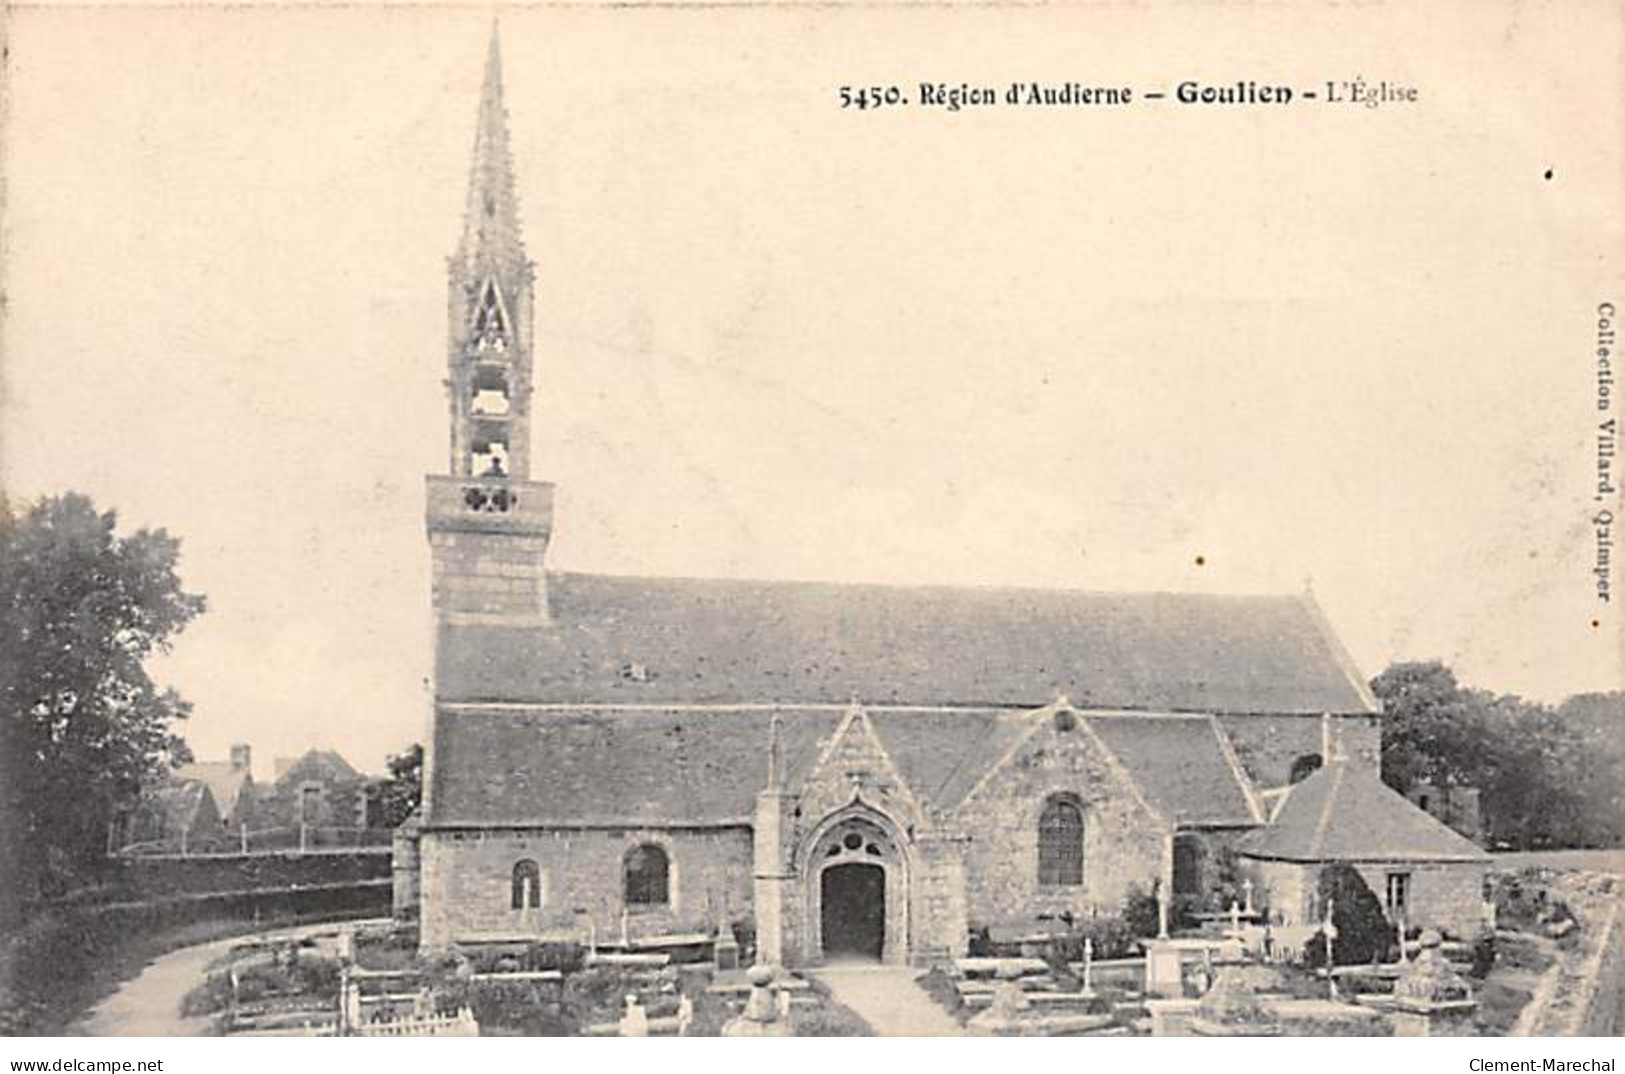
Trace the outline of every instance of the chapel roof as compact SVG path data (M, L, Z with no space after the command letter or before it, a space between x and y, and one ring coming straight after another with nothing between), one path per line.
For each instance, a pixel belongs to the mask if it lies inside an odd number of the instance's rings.
M550 622L542 626L440 625L437 641L437 691L440 702L520 702L558 704L841 704L856 696L868 704L1036 709L1064 693L1080 709L1216 713L1374 713L1376 703L1309 596L1245 596L661 578L555 573L548 575Z
M792 789L804 781L843 721L844 707L775 708L766 706L697 710L668 708L576 709L472 708L442 713L436 721L430 827L608 826L693 827L748 824L766 777L771 722L778 715L785 782ZM1242 774L1228 759L1217 724L1209 717L1082 714L1151 802L1179 824L1237 826L1258 824ZM930 710L866 708L870 726L911 791L941 810L953 810L1016 744L1054 711L1016 712L985 709Z
M1489 858L1483 850L1404 798L1364 765L1333 760L1291 788L1277 806L1270 824L1248 834L1238 845L1239 852L1250 857L1301 862L1410 861L1416 862L1485 861Z

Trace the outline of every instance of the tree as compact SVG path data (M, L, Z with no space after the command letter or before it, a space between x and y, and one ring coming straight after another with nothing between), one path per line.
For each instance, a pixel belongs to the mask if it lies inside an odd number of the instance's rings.
M1390 948L1397 948L1397 939L1380 902L1354 867L1343 863L1333 863L1321 867L1317 883L1318 905L1324 909L1330 902L1334 929L1333 953L1337 965L1388 961ZM1305 947L1305 956L1312 967L1325 965L1325 943L1323 930Z
M1487 696L1462 688L1451 670L1438 661L1394 664L1373 680L1370 686L1383 705L1381 755L1383 780L1403 793L1417 783L1448 784L1475 784L1482 772L1486 744L1483 740Z
M1520 849L1584 845L1592 806L1576 774L1591 765L1586 740L1560 712L1518 697L1462 687L1448 666L1435 662L1394 664L1372 681L1372 689L1382 703L1382 777L1402 793L1420 782L1478 788L1484 832L1490 842Z
M1625 846L1625 691L1573 695L1565 700L1555 711L1576 745L1570 770L1576 787L1587 809L1582 845L1609 847Z
M173 691L156 687L143 666L148 656L168 649L174 637L205 608L203 597L183 591L176 569L180 543L161 528L119 537L114 512L98 512L88 497L72 493L39 501L19 518L0 506L0 784L4 793L0 858L13 894L27 897L56 892L91 875L104 854L111 820L169 768L190 758L173 725L188 715L190 706Z
M369 826L394 828L408 818L420 805L422 788L423 747L419 744L413 744L400 754L389 757L387 763L389 777L372 782L367 789L367 810Z

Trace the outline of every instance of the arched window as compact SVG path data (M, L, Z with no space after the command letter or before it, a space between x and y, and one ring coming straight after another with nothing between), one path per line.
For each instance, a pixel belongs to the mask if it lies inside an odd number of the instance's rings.
M1046 886L1074 886L1083 884L1084 860L1084 816L1081 804L1071 796L1057 795L1046 800L1039 822L1039 884Z
M669 861L666 853L660 846L645 844L634 848L626 854L623 865L623 887L626 904L634 906L666 905L669 900Z
M1323 766L1323 758L1318 753L1299 756L1292 764L1289 776L1289 783L1294 784L1302 780Z
M523 859L515 863L512 870L511 897L511 908L516 910L525 909L538 909L541 904L541 882L539 866L535 860Z

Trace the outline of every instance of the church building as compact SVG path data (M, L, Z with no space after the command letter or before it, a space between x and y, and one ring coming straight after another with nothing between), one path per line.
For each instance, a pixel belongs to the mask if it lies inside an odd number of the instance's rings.
M448 270L450 469L426 480L435 631L434 705L421 813L403 848L426 950L547 939L713 933L749 921L763 962L799 966L845 955L924 965L964 953L973 930L1118 913L1130 892L1201 893L1219 857L1244 862L1242 842L1268 829L1288 787L1332 759L1376 779L1379 707L1310 595L1232 596L603 576L550 570L554 486L531 476L530 423L536 356L532 266L521 239L497 44L493 36L479 108L464 231ZM1274 844L1251 845L1262 862Z

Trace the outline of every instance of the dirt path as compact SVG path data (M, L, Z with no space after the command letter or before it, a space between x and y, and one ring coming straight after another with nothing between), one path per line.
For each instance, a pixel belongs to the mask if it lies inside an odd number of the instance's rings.
M179 1013L183 999L204 977L209 964L234 946L257 939L289 940L336 929L336 923L319 923L229 938L173 951L154 960L138 976L126 982L67 1030L70 1035L99 1036L206 1036L212 1021L209 1016L186 1018ZM346 922L352 925L377 924L373 922Z
M180 1013L180 1004L185 995L203 979L207 966L242 939L234 938L181 949L160 957L147 966L137 977L125 983L67 1030L72 1035L99 1036L199 1036L207 1034L211 1020L207 1017L183 1018Z
M898 1036L907 1037L964 1035L961 1026L914 982L915 971L904 968L864 965L847 967L827 967L814 971L812 975L827 986L835 1000L854 1011L869 1024L877 1036Z

